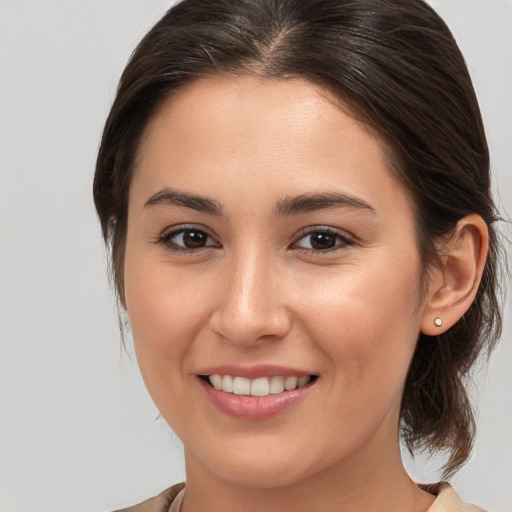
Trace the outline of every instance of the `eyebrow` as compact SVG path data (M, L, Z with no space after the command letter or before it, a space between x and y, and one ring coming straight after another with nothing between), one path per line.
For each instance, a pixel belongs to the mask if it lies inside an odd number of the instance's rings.
M223 216L223 209L220 203L212 199L202 196L179 191L168 188L164 188L150 197L144 205L144 208L161 205L170 205L189 208L201 212L217 216Z
M342 207L359 210L364 210L376 214L376 210L370 205L362 199L347 194L336 192L323 192L287 197L277 202L274 212L277 216L284 216L295 215L325 209ZM153 195L144 203L144 208L161 205L169 205L188 208L211 215L220 216L224 216L222 205L216 200L203 196L187 193L172 189L166 187Z
M336 192L325 192L321 193L305 194L297 196L285 198L277 203L275 210L275 214L279 216L284 216L305 213L325 209L341 207L359 210L364 210L376 214L376 210L370 204L359 198L347 194Z

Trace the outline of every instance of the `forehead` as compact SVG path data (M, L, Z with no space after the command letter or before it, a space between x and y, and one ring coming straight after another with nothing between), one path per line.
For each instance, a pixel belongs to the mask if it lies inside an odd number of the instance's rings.
M179 123L175 131L174 136L198 136L203 144L213 139L215 144L224 138L228 143L232 137L228 137L230 128L236 129L239 137L245 136L246 142L262 140L266 134L278 136L274 138L276 144L282 142L287 135L297 138L301 135L306 136L321 128L337 131L349 129L355 135L356 131L368 137L379 139L377 131L358 120L356 115L333 93L322 87L301 78L278 78L274 79L245 76L240 77L220 74L195 80L172 93L162 103L148 123L142 141L142 150L150 137L154 137L155 131L166 131L170 134L173 130L172 124ZM207 140L202 137L212 127Z
M228 171L230 182L236 181L248 191L257 182L266 181L269 187L286 189L290 193L325 182L330 187L337 184L349 188L363 181L377 196L385 189L400 188L397 180L390 171L384 143L374 130L358 120L328 91L303 79L270 79L247 77L235 77L221 75L192 82L165 100L147 125L139 150L134 181L136 187L143 186L149 194L173 181L186 188L192 186L195 192L208 192Z

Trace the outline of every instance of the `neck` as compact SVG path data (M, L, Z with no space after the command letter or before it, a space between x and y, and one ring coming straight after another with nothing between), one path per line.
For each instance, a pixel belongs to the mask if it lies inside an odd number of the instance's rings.
M182 512L194 512L205 510L212 512L261 512L280 512L284 510L294 510L294 512L329 511L344 512L362 511L371 512L425 512L433 502L435 497L419 489L409 477L402 463L397 439L395 443L377 443L380 449L376 452L368 447L330 466L319 472L287 485L276 487L260 487L225 480L207 470L190 454L186 453L187 469L187 490Z

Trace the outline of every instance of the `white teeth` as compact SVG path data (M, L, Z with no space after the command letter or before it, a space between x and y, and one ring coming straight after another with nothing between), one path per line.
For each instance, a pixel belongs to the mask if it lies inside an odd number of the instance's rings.
M284 378L282 377L276 376L278 377L273 377L270 382L269 390L270 394L277 394L283 392L285 388L284 385Z
M297 387L300 388L306 385L311 379L311 377L309 376L303 376L298 379Z
M234 377L233 382L233 393L239 395L250 395L251 393L251 381L248 379L241 377Z
M227 375L221 375L215 374L208 377L209 381L215 389L238 395L253 396L261 397L293 390L300 388L304 386L311 381L311 376L306 376L297 377L293 376L286 377L280 376L268 377L262 377L254 379L249 379L242 377Z
M269 382L268 378L263 377L263 378L254 379L251 383L251 396L266 396L270 394L269 387Z
M210 375L210 380L211 384L215 387L215 389L221 390L222 388L222 377L219 375L212 375L211 377Z
M285 389L286 390L291 390L296 389L298 381L298 378L296 377L287 377L284 383Z
M233 377L229 375L226 375L222 377L222 390L226 392L233 392Z

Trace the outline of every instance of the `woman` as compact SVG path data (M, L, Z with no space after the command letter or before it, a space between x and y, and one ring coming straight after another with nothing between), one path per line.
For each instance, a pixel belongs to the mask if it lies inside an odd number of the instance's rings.
M106 242L111 244L114 274L121 305L127 310L141 372L157 408L185 445L187 481L130 510L225 510L388 510L408 512L470 510L447 484L419 486L409 478L400 459L399 434L411 450L448 451L444 474L449 478L470 456L475 422L463 381L480 353L492 350L501 327L496 295L497 240L494 225L496 214L490 194L488 150L476 98L462 57L445 23L421 0L293 0L212 1L186 0L173 7L142 41L124 72L104 131L93 191Z

